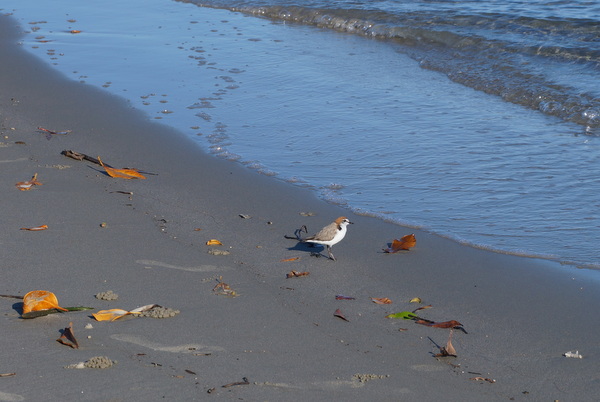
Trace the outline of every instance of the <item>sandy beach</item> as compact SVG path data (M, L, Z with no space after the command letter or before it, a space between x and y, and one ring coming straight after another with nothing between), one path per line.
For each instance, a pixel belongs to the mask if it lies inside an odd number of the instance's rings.
M53 400L115 401L128 400L200 400L223 399L285 401L312 400L591 401L600 393L598 328L600 289L596 273L541 260L522 258L467 247L443 238L360 215L322 201L306 189L263 176L236 163L205 155L180 133L152 121L120 99L62 77L17 46L21 26L7 16L0 17L0 161L3 208L0 241L2 253L0 294L22 296L35 289L54 292L61 306L89 306L95 309L23 319L20 299L1 297L3 340L0 351L0 401ZM342 214L353 222L345 239L332 248L338 261L326 259L327 252L284 237L306 224L310 235ZM92 312L117 308L129 310L151 303L181 311L175 317L161 319L125 317L112 322L94 320ZM459 321L465 331L455 329L451 338L457 357L435 357L448 340L450 330L385 316L430 305L415 314L434 322ZM146 180L128 180L109 177L101 166L61 155L67 149L97 157L116 168L135 167L146 173ZM388 255L382 251L393 240L414 232L418 243L410 250ZM117 363L106 369L70 369L64 367L104 355ZM71 321L79 344L78 350L55 341ZM21 192L14 185L36 175L42 184ZM94 296L110 289L120 296L116 301L99 300ZM235 297L214 291L220 280L235 291ZM290 271L311 273L304 277L285 278ZM371 298L390 298L391 304L375 304ZM570 351L582 353L583 359L564 357ZM71 130L65 135L46 133L37 127L60 132ZM206 246L210 239L218 239L223 246ZM20 230L47 224L44 231ZM336 295L350 296L354 300L336 300ZM347 321L333 314L339 309ZM417 296L423 303L408 303Z

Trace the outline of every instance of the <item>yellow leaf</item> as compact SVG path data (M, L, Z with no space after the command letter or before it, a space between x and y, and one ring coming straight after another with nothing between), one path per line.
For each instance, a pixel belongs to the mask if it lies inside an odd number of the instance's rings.
M421 298L417 297L413 298L408 302L413 303L422 303L422 302Z
M132 179L136 178L141 179L146 179L146 177L141 174L137 169L116 169L106 165L102 161L98 155L98 160L101 165L105 170L108 175L115 178Z
M119 309L112 309L110 310L101 310L94 314L92 314L94 318L98 321L113 321L126 315L132 314L130 312L125 310Z
M210 239L212 240L207 241L206 245L223 245L220 241L215 239Z
M26 294L23 299L23 314L30 313L28 312L36 311L52 309L57 309L65 311L69 311L68 310L59 306L56 296L52 292L40 290L35 290L37 291L32 291Z

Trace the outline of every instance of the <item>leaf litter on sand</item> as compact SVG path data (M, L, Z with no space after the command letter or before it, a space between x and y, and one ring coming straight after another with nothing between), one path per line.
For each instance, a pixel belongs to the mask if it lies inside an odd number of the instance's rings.
M300 272L292 270L291 272L286 275L286 278L290 278L307 276L310 275L310 272Z
M38 186L43 184L37 180L37 173L35 173L33 177L30 180L22 182L18 182L14 185L21 191L26 191L30 190L34 187L32 186Z
M416 245L416 238L414 234L404 235L401 239L394 239L389 248L382 250L386 253L396 253L402 250L408 250Z
M70 322L68 327L64 328L63 332L62 330L62 335L57 340L57 342L75 349L78 349L79 347L78 341L76 340L73 329L73 324L74 323Z
M109 166L103 163L99 155L97 158L100 164L104 169L109 176L114 178L133 179L146 179L146 177L140 173L138 169L130 168L116 169Z
M231 288L228 284L223 282L222 280L222 276L220 276L217 280L218 284L214 286L212 290L215 294L220 295L222 295L230 297L235 297L237 296L237 292Z

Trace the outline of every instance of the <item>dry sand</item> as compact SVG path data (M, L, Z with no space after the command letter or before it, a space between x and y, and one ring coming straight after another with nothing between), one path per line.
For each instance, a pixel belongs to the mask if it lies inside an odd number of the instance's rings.
M54 291L61 305L128 309L155 303L181 311L169 319L136 318L97 323L88 312L70 312L27 320L20 318L22 304L16 299L0 298L3 340L0 346L0 374L15 373L0 379L0 401L38 400L199 400L222 399L261 400L433 400L478 401L486 400L569 401L595 400L600 390L598 329L599 288L596 274L540 260L521 258L470 248L418 230L416 248L393 255L380 252L392 240L414 231L355 214L317 199L310 191L260 175L234 163L205 155L179 133L153 122L121 100L84 85L65 79L16 46L20 29L12 19L0 16L0 102L2 217L0 240L2 251L0 294L21 295L35 289ZM333 247L337 262L311 256L313 249L283 237L305 224L312 233L342 214L354 222L343 242ZM415 296L434 307L417 313L434 321L458 320L469 334L455 330L452 340L458 357L434 358L448 338L449 330L423 326L411 321L384 318L387 314L414 309L421 305L408 303ZM66 148L101 158L116 167L136 167L151 173L146 181L109 178L96 164L68 159L60 154ZM67 369L63 367L103 355L118 363L107 369ZM71 321L81 348L74 350L55 341ZM14 183L30 179L35 172L43 184L30 191L17 191ZM221 276L238 297L217 296L212 290ZM229 255L211 255L205 242L219 238ZM72 133L47 139L37 126ZM107 289L119 294L118 300L106 301L94 297ZM285 279L290 270L311 272L307 277ZM50 229L34 233L18 229L46 224ZM394 303L378 306L370 297L389 297ZM564 358L563 353L578 350L584 359ZM335 294L354 296L355 300L335 300ZM339 308L349 321L333 316ZM496 382L477 381L476 377L490 378ZM315 216L301 216L301 212L315 212Z

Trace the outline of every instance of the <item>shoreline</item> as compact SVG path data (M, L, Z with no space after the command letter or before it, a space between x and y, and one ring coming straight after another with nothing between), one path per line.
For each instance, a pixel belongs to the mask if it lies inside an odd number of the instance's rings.
M594 336L600 324L593 316L600 297L597 283L591 283L581 271L562 269L557 263L476 249L431 234L356 214L321 200L306 189L264 176L235 163L206 154L180 133L151 120L120 99L63 77L17 46L15 20L2 15L0 22L2 36L0 88L0 116L4 147L0 148L1 184L5 189L5 211L0 242L4 249L2 294L19 294L38 289L54 291L61 305L130 309L153 302L182 312L170 319L124 319L113 322L97 322L85 312L52 315L31 320L20 319L19 303L1 297L7 340L2 347L2 373L17 373L9 378L0 378L0 400L26 400L46 396L92 400L118 398L140 400L229 398L288 400L310 399L405 400L444 398L448 400L593 400L600 386L593 374L600 351ZM310 256L311 249L283 237L306 223L311 234L341 214L354 222L344 240L333 248L338 262ZM419 313L432 321L460 320L468 334L455 331L453 339L458 358L433 358L448 337L448 331L384 317L419 306L407 302L415 296L434 307ZM59 153L66 148L98 157L116 167L135 167L152 174L145 180L121 180L108 177L94 164L67 159ZM107 370L63 370L63 366L103 355L119 362ZM415 231L418 245L410 251L386 256L380 251L392 240ZM71 320L82 347L75 351L55 341ZM217 295L212 291L219 276L239 294L234 298ZM18 191L13 185L36 174L43 184L31 191ZM211 255L205 241L219 238L230 255ZM117 301L99 301L92 295L110 289L121 295ZM72 131L67 135L47 138L36 127ZM47 223L50 229L37 233L18 230ZM285 279L290 270L311 272L308 277ZM370 297L390 297L392 305L374 305ZM568 359L561 354L578 349L584 359ZM357 300L335 301L336 293L354 296ZM250 384L221 388L247 377ZM495 384L470 379L478 376L495 379ZM333 316L338 307L350 321ZM166 132L182 141L167 140Z

